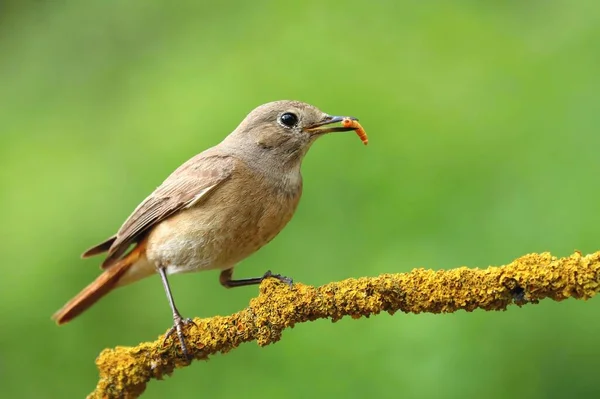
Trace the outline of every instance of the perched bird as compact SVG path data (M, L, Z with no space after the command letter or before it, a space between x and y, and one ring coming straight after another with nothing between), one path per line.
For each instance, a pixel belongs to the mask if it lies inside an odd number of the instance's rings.
M188 356L182 326L192 320L183 319L174 302L167 275L220 268L220 283L227 288L256 284L268 277L274 277L291 284L291 279L268 272L261 277L234 280L232 271L237 264L272 240L291 219L297 207L302 190L301 161L315 140L328 132L344 132L358 129L358 123L348 127L331 125L344 120L357 121L352 117L330 116L311 105L297 101L276 101L262 105L251 111L235 130L220 143L193 157L178 168L134 210L115 235L86 251L83 258L107 252L107 256L102 265L103 273L52 316L59 325L65 323L77 316L113 289L159 273L172 311L174 324L167 335L177 332L184 355Z

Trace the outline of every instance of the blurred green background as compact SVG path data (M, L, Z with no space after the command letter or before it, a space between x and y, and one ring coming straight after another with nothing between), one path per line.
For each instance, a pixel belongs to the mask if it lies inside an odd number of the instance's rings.
M155 339L171 325L171 314L158 277L113 292L70 325L55 327L49 316L97 275L100 259L79 260L81 251L111 235L139 202L176 167L196 153L222 140L254 106L277 99L299 99L316 105L328 113L357 115L371 137L366 149L355 135L334 135L318 140L304 162L305 192L296 216L281 235L237 268L239 278L259 275L269 268L314 286L346 278L425 268L481 267L504 264L528 252L550 251L557 256L600 250L598 213L600 51L600 4L596 1L433 1L225 2L93 1L3 2L0 23L0 187L2 276L0 280L0 391L5 398L78 398L93 390L97 377L94 359L103 348ZM249 343L230 353L177 371L171 379L150 382L144 398L178 397L311 397L506 398L518 396L530 398L600 397L600 299L511 307L507 312L440 315L383 314L367 320L318 321L287 330L278 344L263 348ZM257 292L255 287L227 291L219 286L217 271L171 278L177 303L185 316L225 315L242 309Z

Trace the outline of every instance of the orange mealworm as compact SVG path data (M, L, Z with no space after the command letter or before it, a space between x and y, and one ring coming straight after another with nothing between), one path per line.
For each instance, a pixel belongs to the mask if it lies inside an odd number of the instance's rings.
M368 144L368 137L365 131L358 121L347 118L342 119L342 126L345 127L350 127L354 128L357 134L363 143L366 145Z

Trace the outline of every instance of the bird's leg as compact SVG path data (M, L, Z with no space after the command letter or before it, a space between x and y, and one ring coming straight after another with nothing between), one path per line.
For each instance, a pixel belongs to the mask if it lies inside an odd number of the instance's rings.
M185 341L185 338L183 332L183 325L192 324L196 325L191 318L183 319L175 304L168 281L165 267L159 267L158 270L168 299L173 313L173 327L167 332L163 341L163 345L170 336L176 331L179 339L182 351L185 357L189 359L190 357Z
M269 270L261 277L238 279L236 280L232 279L233 273L233 267L222 271L219 278L220 282L224 287L229 288L237 287L260 284L264 279L272 277L277 279L282 282L287 284L291 288L293 284L293 280L291 278L278 274L274 274Z

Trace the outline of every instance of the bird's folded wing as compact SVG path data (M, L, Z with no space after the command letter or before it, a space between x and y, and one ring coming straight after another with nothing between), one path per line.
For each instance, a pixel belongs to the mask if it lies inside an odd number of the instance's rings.
M157 224L181 210L193 206L198 206L218 187L231 176L234 166L234 161L231 157L219 155L208 155L200 154L185 163L171 174L158 188L141 203L127 219L119 230L114 241L108 250L108 255L102 264L102 268L107 268L120 258L132 244L137 242L139 238Z

